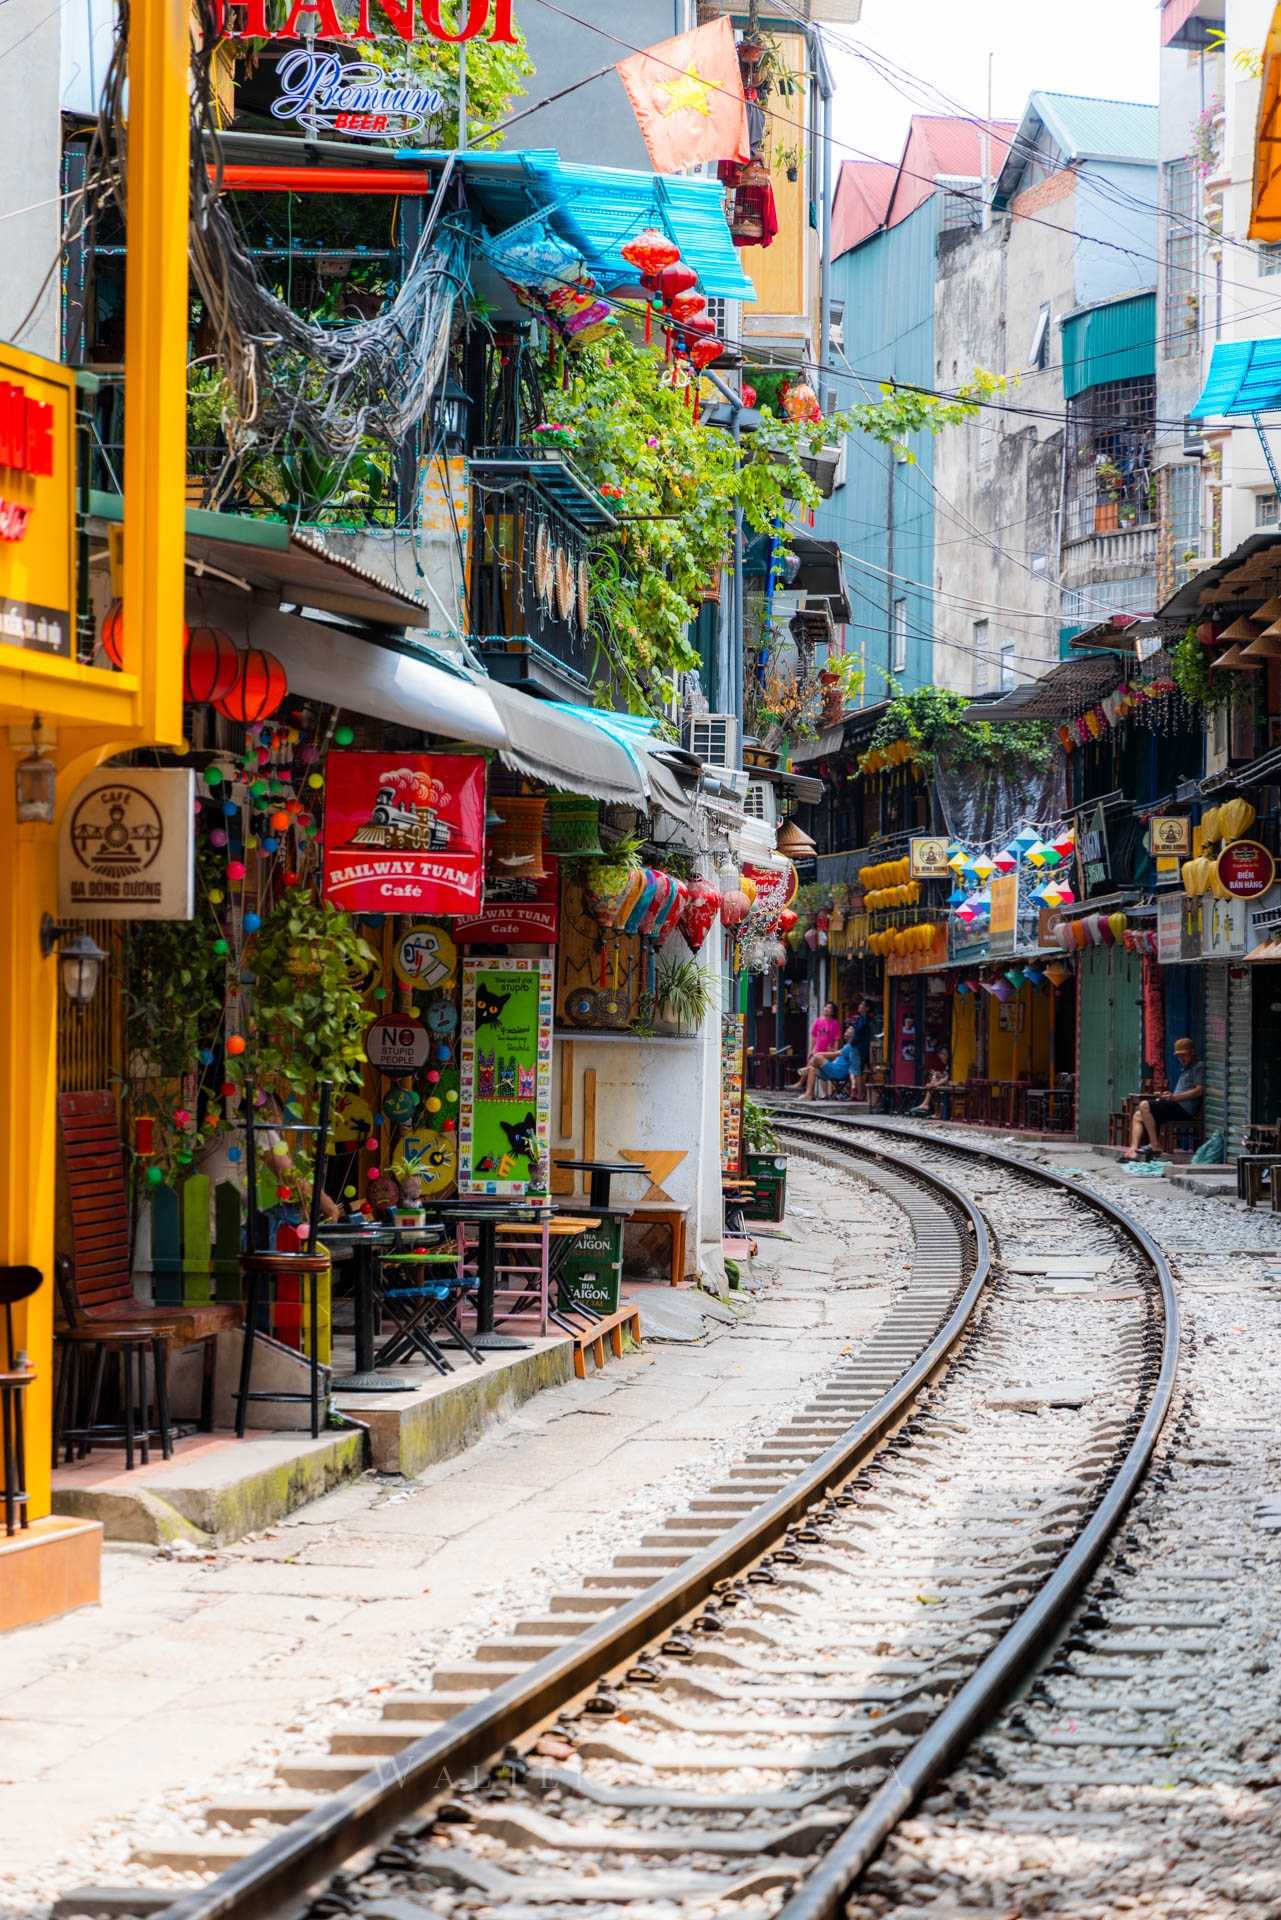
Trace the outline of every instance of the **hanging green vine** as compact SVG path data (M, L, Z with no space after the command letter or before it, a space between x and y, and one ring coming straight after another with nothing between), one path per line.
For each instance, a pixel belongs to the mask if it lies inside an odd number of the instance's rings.
M1190 624L1172 650L1171 657L1173 678L1183 699L1190 704L1213 709L1229 704L1233 689L1221 679L1217 683L1210 672L1210 652L1199 642L1196 625Z
M730 557L737 508L752 533L776 534L821 498L800 460L852 432L863 432L910 461L909 437L923 431L935 432L973 416L977 400L998 384L983 374L954 402L883 387L881 398L819 421L794 423L764 412L762 429L741 442L696 420L685 388L672 386L660 350L642 346L619 327L604 340L570 356L565 390L556 393L552 426L565 429L576 465L612 502L621 520L620 530L591 560L593 632L613 684L601 688L602 699L622 698L635 711L659 710L669 702L671 675L699 664L688 631L704 594ZM544 388L555 392L554 369L547 367Z
M872 736L870 750L880 750L902 740L914 746L916 761L922 772L929 775L940 761L951 767L970 768L992 767L1007 773L1029 768L1041 771L1051 763L1054 747L1054 732L1049 722L1031 721L996 726L966 718L972 707L967 697L932 685L893 698Z

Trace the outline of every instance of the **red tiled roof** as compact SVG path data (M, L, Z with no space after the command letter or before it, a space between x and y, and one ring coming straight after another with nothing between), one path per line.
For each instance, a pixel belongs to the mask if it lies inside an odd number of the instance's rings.
M833 206L833 257L838 257L884 226L895 226L929 198L940 175L974 180L982 177L982 129L969 119L918 115L913 116L900 163L860 160L845 161L839 176ZM1018 126L1015 122L993 122L989 166L992 180L998 175Z

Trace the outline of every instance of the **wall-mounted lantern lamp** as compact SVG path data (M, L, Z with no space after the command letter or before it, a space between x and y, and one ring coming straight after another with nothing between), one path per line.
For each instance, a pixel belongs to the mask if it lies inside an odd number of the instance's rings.
M82 1011L92 1000L97 990L106 954L84 929L58 923L47 912L42 918L40 930L40 951L46 959L57 950L60 976L64 992L78 1011Z
M19 823L53 823L55 816L56 790L56 768L53 762L44 757L40 744L41 722L37 714L32 721L32 744L30 754L18 764L16 772L16 812Z

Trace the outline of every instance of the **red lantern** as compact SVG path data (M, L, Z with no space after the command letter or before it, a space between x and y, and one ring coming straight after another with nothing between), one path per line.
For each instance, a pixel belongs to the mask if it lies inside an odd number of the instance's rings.
M727 888L720 896L720 908L723 926L731 929L740 925L746 920L751 908L751 901L739 883L731 888Z
M697 315L684 324L683 331L687 337L686 350L688 350L689 342L688 335L697 338L705 338L715 333L716 323L709 315Z
M742 405L747 408L755 408L757 397L756 389L745 382L741 387L740 394Z
M217 702L230 691L237 678L239 667L239 651L230 635L217 627L199 626L190 630L184 667L184 698L188 703L205 704Z
M723 350L723 344L719 338L712 338L696 342L690 349L689 358L699 373L718 358Z
M720 911L721 897L716 887L706 879L697 879L690 884L688 895L677 922L680 931L692 953L697 953L703 944Z
M112 601L102 621L100 637L103 649L112 666L119 670L123 664L123 602L117 598Z
M787 418L794 423L805 421L815 422L822 419L821 409L816 392L806 381L800 381L788 387L782 395L782 405Z
M778 930L782 935L790 932L797 924L798 916L795 911L789 908L784 908L778 918Z
M675 311L674 304L677 298L684 295L697 284L697 274L685 264L678 262L662 269L657 276L657 289L664 304Z
M705 298L701 294L689 292L678 294L670 304L670 310L674 319L679 323L686 324L695 317L704 313L707 305Z
M658 276L664 269L674 265L680 260L679 248L658 229L648 227L620 249L621 257L637 269L647 284L656 285Z
M240 655L237 677L228 692L214 703L216 711L228 718L246 725L253 725L267 718L278 709L289 693L286 672L276 657L263 649L249 648Z

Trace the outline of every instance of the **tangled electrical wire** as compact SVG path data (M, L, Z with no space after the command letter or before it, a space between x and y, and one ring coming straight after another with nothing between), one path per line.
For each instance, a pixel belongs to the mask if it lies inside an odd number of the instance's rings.
M228 450L223 470L212 483L215 500L224 492L247 459L302 442L319 458L342 469L368 437L399 448L421 424L445 375L457 298L467 287L471 241L458 223L437 221L450 189L454 158L448 159L406 276L392 301L375 317L328 328L303 317L263 283L235 228L222 187L223 157L214 110L213 66L219 42L211 0L196 0L191 47L190 262L205 312L205 333L231 393L224 429ZM119 0L115 43L88 152L84 189L68 211L68 240L85 237L109 207L126 220L128 151L125 108L129 30L129 0Z

